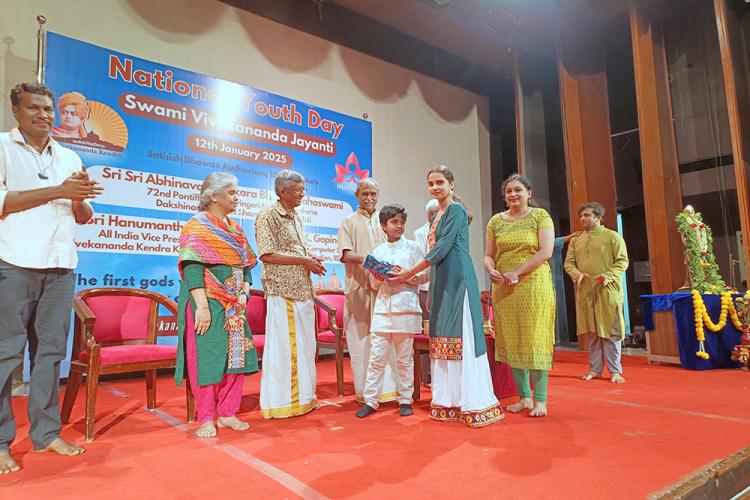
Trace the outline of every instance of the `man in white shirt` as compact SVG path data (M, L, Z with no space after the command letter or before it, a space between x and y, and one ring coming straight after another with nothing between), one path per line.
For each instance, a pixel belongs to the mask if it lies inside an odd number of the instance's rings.
M436 199L431 199L425 206L427 222L414 231L413 237L418 246L425 252L425 254L429 252L429 248L428 237L430 229L431 220L435 217L439 209L439 204ZM419 286L420 292L427 292L429 289L429 280Z
M19 127L0 135L0 284L0 421L0 474L15 472L20 468L10 455L9 448L15 437L16 427L11 405L11 380L13 371L22 363L24 347L28 340L32 368L28 406L31 439L36 451L52 451L64 455L79 455L85 449L61 439L58 390L60 362L65 358L74 286L74 269L77 263L73 234L75 224L85 224L92 216L92 207L86 202L103 192L98 183L89 179L77 154L63 147L49 136L55 119L53 93L45 85L33 83L15 85L10 94L12 110Z
M426 254L430 251L428 239L431 222L436 215L439 209L439 203L433 197L425 206L427 222L414 231L414 240L419 247ZM431 366L429 354L421 354L421 379L426 386L431 386ZM429 288L429 280L418 286L420 303L423 313L423 320L429 320L429 312L426 304Z

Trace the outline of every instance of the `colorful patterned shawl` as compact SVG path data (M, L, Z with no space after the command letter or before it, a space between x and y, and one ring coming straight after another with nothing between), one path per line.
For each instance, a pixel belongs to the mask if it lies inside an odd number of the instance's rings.
M187 222L183 229L179 240L180 248L178 260L178 266L182 275L182 262L191 261L207 264L222 264L240 268L253 267L257 264L257 260L240 226L234 221L227 218L229 224L207 212L199 212Z

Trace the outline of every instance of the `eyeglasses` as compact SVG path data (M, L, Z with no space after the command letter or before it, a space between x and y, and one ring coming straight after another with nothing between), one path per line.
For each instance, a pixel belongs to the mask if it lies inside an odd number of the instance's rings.
M292 192L300 194L302 194L306 193L306 188L302 187L304 188L291 189L287 188L283 188L284 191Z

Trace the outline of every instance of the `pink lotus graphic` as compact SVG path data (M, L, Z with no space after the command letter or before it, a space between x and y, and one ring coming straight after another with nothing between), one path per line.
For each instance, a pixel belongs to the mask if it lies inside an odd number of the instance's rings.
M337 176L333 180L333 182L338 183L351 182L355 184L361 180L367 178L369 175L369 170L364 170L360 169L359 161L355 153L351 152L347 158L345 166L336 163L335 167ZM351 169L352 165L355 167L354 170Z

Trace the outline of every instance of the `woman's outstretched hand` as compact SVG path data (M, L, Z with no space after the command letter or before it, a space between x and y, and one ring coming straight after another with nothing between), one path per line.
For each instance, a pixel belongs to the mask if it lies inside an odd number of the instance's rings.
M396 267L389 273L393 276L387 280L393 283L405 283L412 277L412 273L408 269L404 269L400 267Z

